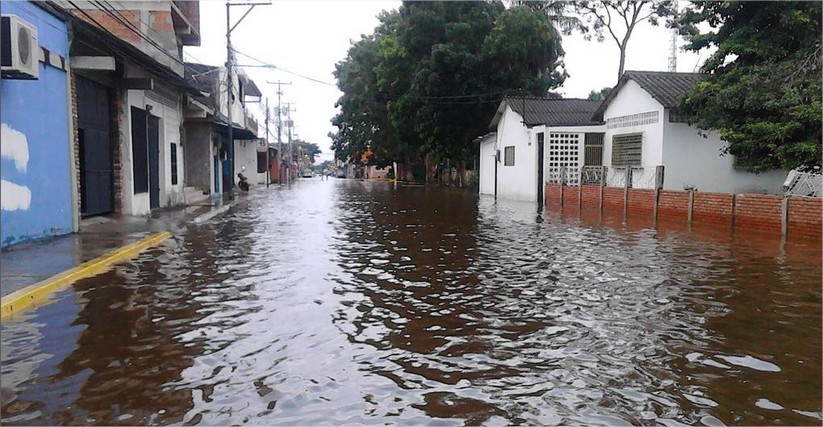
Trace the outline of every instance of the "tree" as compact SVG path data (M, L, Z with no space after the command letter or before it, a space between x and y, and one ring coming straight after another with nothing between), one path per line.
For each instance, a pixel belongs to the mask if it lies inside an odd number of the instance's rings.
M728 144L726 152L736 156L755 172L778 168L789 169L804 165L819 165L821 161L821 39L821 16L823 9L820 2L700 2L693 3L680 19L681 32L689 36L690 42L685 48L694 51L710 47L718 48L700 68L706 78L686 95L680 108L701 130L715 129ZM706 22L713 28L712 32L700 33L695 25Z
M590 100L605 100L607 96L608 96L612 89L612 87L605 87L600 90L601 91L592 90L589 94L587 99Z
M624 71L627 46L637 24L647 21L654 26L658 26L658 18L672 15L674 6L672 0L631 0L615 1L606 0L602 1L578 1L572 2L573 6L580 14L586 18L586 22L594 33L598 41L602 42L605 38L604 31L612 38L617 45L620 53L619 65L617 79L621 77Z
M366 36L351 47L346 59L337 64L335 75L343 95L338 102L340 113L332 120L338 130L332 137L336 157L348 159L371 150L370 164L384 165L394 160L403 163L418 162L428 155L457 162L467 161L474 155L470 141L487 131L487 125L502 97L508 93L526 93L543 97L562 83L566 75L563 68L560 36L546 13L526 7L505 8L500 1L474 2L446 2L404 2L399 10L382 14L379 26L372 35Z

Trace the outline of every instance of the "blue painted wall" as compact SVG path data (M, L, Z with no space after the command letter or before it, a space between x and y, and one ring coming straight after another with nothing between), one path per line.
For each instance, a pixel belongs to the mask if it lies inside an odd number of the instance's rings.
M70 152L72 144L69 125L69 113L70 101L67 88L68 82L66 72L40 63L40 80L23 80L1 79L0 84L0 120L4 128L4 136L8 136L10 127L17 141L12 147L11 138L2 138L3 155L0 159L0 175L4 189L16 189L19 195L22 187L27 188L31 194L29 207L22 206L19 197L12 201L13 194L4 190L0 195L3 199L3 206L0 210L0 237L3 248L15 244L73 232L73 216ZM14 14L37 27L39 45L68 59L69 41L66 23L30 2L16 2L2 1L0 5L3 14ZM20 136L17 132L23 133L27 142L28 162L22 162Z

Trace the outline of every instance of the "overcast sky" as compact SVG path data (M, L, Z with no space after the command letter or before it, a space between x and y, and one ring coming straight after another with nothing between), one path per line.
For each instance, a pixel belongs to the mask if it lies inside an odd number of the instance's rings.
M273 65L280 69L244 68L273 106L277 104L276 86L268 83L280 80L292 84L283 88L282 102L294 103L292 116L297 136L301 139L318 144L324 152L323 159L331 158L330 140L326 134L335 130L329 120L337 113L334 104L341 94L334 85L334 65L345 58L352 41L359 40L363 34L371 34L378 23L377 16L381 11L399 8L400 1L372 0L274 0L271 5L256 7L232 33L232 42L236 50ZM579 34L563 38L566 70L570 76L558 91L566 97L586 97L588 92L616 84L619 55L615 42L609 38L603 42L586 41ZM226 10L225 1L200 1L202 46L185 48L187 61L224 65L226 56ZM626 70L667 71L670 36L669 30L644 23L637 27L630 41L626 64ZM690 73L706 57L679 51L677 71ZM232 25L246 11L246 6L232 6L231 11ZM238 64L259 64L253 60L238 54Z

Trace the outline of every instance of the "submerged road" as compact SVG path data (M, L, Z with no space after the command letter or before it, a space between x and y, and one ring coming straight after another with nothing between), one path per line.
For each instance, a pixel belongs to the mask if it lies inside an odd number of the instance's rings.
M698 231L676 224L637 228L619 218L537 211L534 204L498 202L459 190L395 186L386 182L304 179L287 188L260 190L242 198L229 212L203 224L190 225L161 247L152 249L104 274L83 280L54 296L56 301L1 325L2 347L0 424L46 424L131 425L135 424L276 425L400 424L425 425L592 424L821 425L821 243L794 244L719 230Z

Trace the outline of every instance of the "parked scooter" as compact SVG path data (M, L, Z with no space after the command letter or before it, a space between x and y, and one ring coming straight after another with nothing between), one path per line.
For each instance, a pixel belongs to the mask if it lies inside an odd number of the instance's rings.
M248 181L248 179L241 173L237 174L239 179L238 186L242 191L244 191L248 192L250 187ZM241 168L241 171L245 171L245 166Z

